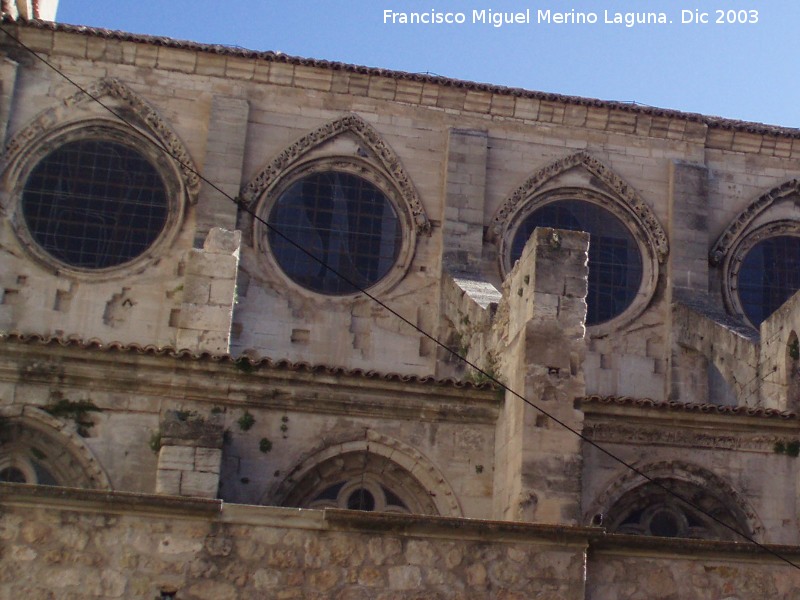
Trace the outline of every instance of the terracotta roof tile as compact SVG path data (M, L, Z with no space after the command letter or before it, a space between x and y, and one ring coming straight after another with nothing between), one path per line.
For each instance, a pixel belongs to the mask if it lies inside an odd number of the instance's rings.
M465 388L479 390L491 390L496 388L491 382L478 384L456 379L380 372L372 370L350 369L344 367L291 361L284 359L272 359L268 357L255 356L255 351L246 351L242 356L235 356L225 353L196 352L186 349L177 349L172 346L141 345L136 343L104 342L94 338L85 340L75 336L62 337L14 332L0 333L0 342L12 342L34 345L57 346L108 352L116 352L155 356L162 356L186 360L237 363L245 363L254 369L269 369L381 380L386 381Z
M670 411L675 411L699 413L711 413L725 415L750 416L789 419L797 419L798 415L793 412L761 407L735 406L728 406L703 403L686 403L667 401L658 401L647 398L636 398L625 396L609 396L591 395L580 399L582 404L595 404L625 406Z

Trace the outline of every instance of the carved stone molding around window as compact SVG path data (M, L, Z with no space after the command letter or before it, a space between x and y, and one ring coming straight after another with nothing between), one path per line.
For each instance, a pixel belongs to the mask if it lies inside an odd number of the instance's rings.
M431 226L414 185L403 167L399 158L374 128L357 115L350 114L329 122L302 137L286 148L260 171L251 181L242 188L241 197L253 209L260 197L274 185L277 181L298 165L302 158L314 149L338 136L349 133L355 136L366 148L367 153L371 155L398 190L412 216L418 234L429 234Z
M265 495L262 503L279 505L316 507L353 502L353 493L365 495L368 491L376 501L376 509L457 517L464 516L454 492L439 469L413 447L391 437L367 429L355 439L351 436L325 442L305 455L276 488Z
M764 527L753 508L735 488L721 477L698 465L681 461L662 461L635 465L638 471L626 470L607 487L590 505L584 516L584 522L591 523L599 514L604 516L603 523L613 531L646 535L665 535L669 537L694 537L708 539L727 539L740 541L741 537L718 522L722 521L742 533L759 540L764 532ZM652 517L675 527L677 533L659 532L650 528ZM693 503L688 504L664 489L665 488ZM719 521L709 518L708 514L719 516Z
M56 485L89 489L112 490L111 484L105 472L73 423L67 423L34 406L11 406L0 409L0 418L3 422L0 431L0 470L11 480L21 483Z
M43 111L12 137L4 149L0 171L4 171L18 162L28 149L60 127L75 124L71 113L81 108L94 107L98 99L112 111L99 107L90 114L80 114L81 118L96 119L98 115L105 119L118 123L124 119L140 129L139 133L150 135L155 146L168 151L180 172L185 186L189 201L196 202L200 186L200 177L185 145L152 105L119 80L110 78L97 81L86 88L86 92L79 91L63 99L56 105ZM102 102L110 98L113 102Z
M755 228L748 227L725 252L722 259L723 297L727 309L743 318L757 329L767 317L797 291L796 267L797 263L795 250L800 246L800 221L790 220L777 220ZM750 263L748 267L748 256L757 246L771 248L771 258L755 265ZM751 293L755 290L774 289L770 295L762 292L757 300L742 298L748 289Z
M489 231L489 238L494 241L501 238L518 212L548 181L565 172L577 167L583 168L605 185L612 194L620 200L631 214L639 223L642 230L646 233L649 243L655 250L659 263L663 264L669 251L668 239L666 233L651 209L640 197L636 191L609 167L585 151L580 151L553 162L533 174L508 197L495 214L490 224Z
M716 241L709 254L709 259L712 265L720 265L729 254L732 247L739 243L757 217L763 213L770 207L776 203L794 195L800 195L800 179L793 179L773 188L759 197L738 214Z

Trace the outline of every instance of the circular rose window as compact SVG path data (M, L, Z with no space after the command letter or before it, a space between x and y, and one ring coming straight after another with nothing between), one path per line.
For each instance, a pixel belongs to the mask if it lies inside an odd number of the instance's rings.
M514 233L509 256L511 266L521 256L523 248L537 226L586 232L590 234L587 306L587 325L599 324L610 320L621 314L632 304L638 293L642 282L643 272L642 256L638 244L629 229L611 212L594 203L578 200L560 200L543 205L524 218Z
M78 269L93 270L111 268L131 261L146 252L162 233L167 221L169 210L165 185L157 169L137 150L118 142L99 139L85 139L64 143L41 158L31 171L24 185L21 203L21 214L31 239L50 257L63 264Z
M384 278L396 263L402 247L402 228L396 209L384 192L371 182L355 174L338 171L325 171L307 175L290 184L280 195L270 211L268 239L272 253L280 267L290 279L309 290L330 295L347 295L372 286Z
M738 298L745 315L752 324L757 327L797 291L800 289L800 237L784 235L767 238L757 243L745 254L738 272L737 289Z

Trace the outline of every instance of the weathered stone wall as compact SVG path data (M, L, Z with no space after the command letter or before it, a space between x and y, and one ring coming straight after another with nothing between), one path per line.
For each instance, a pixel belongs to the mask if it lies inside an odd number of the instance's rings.
M575 399L585 395L585 382L580 368L585 350L585 336L588 236L584 233L537 227L504 285L505 306L501 305L497 314L507 315L507 319L498 318L494 333L500 372L514 393L506 392L505 423L501 421L497 452L498 460L506 472L498 470L498 492L495 497L496 517L514 520L576 524L580 518L579 493L580 489L581 447L577 433L583 428L583 413L575 406Z
M800 475L800 459L787 453L785 448L797 438L797 422L772 415L752 415L716 414L712 411L669 410L665 407L617 406L610 404L589 403L585 405L585 435L606 450L654 478L673 476L676 480L693 482L700 488L735 502L744 516L747 527L760 543L797 544L800 540L796 481ZM585 445L583 451L582 499L583 524L588 524L596 514L606 514L626 491L642 484L646 481L598 449ZM778 443L784 450L777 452Z
M21 411L26 406L44 408L60 400L91 403L102 411L91 413L93 425L86 430L84 441L106 473L113 489L149 493L157 489L157 473L163 474L161 491L176 493L182 488L176 478L180 471L194 472L187 477L186 493L215 496L218 484L207 482L213 475L221 485L219 493L224 500L252 504L273 504L279 500L279 487L291 487L293 468L320 452L340 451L355 440L382 447L393 459L424 482L443 482L438 490L445 514L490 518L493 492L495 425L501 405L495 390L448 384L382 380L355 374L308 372L302 368L257 367L249 363L142 354L135 349L124 351L104 350L4 341L0 343L0 406ZM189 423L200 420L217 423L220 437L226 429L225 442L181 437L163 423L168 414L179 414ZM220 467L213 468L206 455L221 445ZM158 435L171 450L161 449L164 461L159 461ZM194 445L206 450L199 464ZM72 432L76 426L68 417L61 419ZM172 455L193 451L192 457Z
M584 597L585 531L526 525L337 511L312 511L224 505L219 502L40 489L33 490L0 483L0 539L4 548L0 560L0 596L68 600L121 598L151 600L162 591L174 591L181 600L230 600L253 597L284 599L429 599L540 598L544 600L579 600Z
M714 365L721 375L739 406L760 406L760 376L761 372L758 337L754 330L729 317L706 301L688 302L677 302L672 314L675 367L673 373L672 399L687 402L705 403L709 401L707 384L709 363ZM686 383L692 376L705 383L694 387ZM693 360L693 353L697 353L706 360Z
M601 529L561 527L336 511L311 511L228 505L214 501L0 484L0 568L0 596L68 600L120 598L150 600L167 591L182 600L232 600L244 597L324 599L443 600L538 598L542 600L670 600L678 598L757 600L768 598L791 600L800 597L800 576L794 567L750 546L741 544L604 535ZM796 563L800 554L797 547L774 546L770 549Z
M149 104L182 143L195 166L232 196L284 153L299 151L300 163L346 156L377 165L376 147L395 154L432 228L419 235L396 283L379 290L381 298L412 322L431 332L440 326L441 261L452 270L473 269L475 278L499 288L504 275L497 237L485 231L514 191L536 172L544 175L536 194L566 188L589 189L617 198L622 188L612 189L580 165L548 176L548 166L577 152L585 152L636 193L668 233L672 251L642 292L650 298L637 318L590 330L584 368L588 392L666 398L672 389L669 306L671 285L703 291L707 275L713 303L722 306L721 271L704 267L705 251L746 207L767 190L793 178L800 166L798 145L768 129L747 132L678 113L652 114L648 111L445 84L434 80L397 79L386 73L332 69L319 65L210 52L189 45L182 48L22 25L17 31L34 50L48 54L56 65L87 86L112 75ZM92 282L61 277L32 263L7 223L1 233L5 267L0 278L0 325L28 332L74 335L110 341L165 344L178 341L186 257L213 225L242 228L243 242L231 341L235 353L249 349L269 357L424 375L443 372L431 342L366 301L318 296L298 289L258 247L256 225L208 185L200 184L196 203L185 202L185 213L158 260L125 278ZM8 142L40 113L58 107L50 126L111 117L89 103L63 103L76 92L53 73L7 44L4 68L16 88L4 90L0 107ZM306 134L353 113L375 132L370 145L351 131L317 145L295 145ZM758 218L798 217L796 205L783 203ZM15 204L14 177L6 178L1 201L7 209ZM267 209L258 194L247 202L259 212Z
M630 541L631 548L624 549L617 547L593 549L590 556L587 583L587 600L609 600L643 598L650 600L667 600L689 598L700 600L756 600L768 598L779 600L795 600L800 597L800 570L775 557L756 554L749 549L740 551L685 540L675 543L661 541L658 552L651 549L636 551L637 541ZM789 560L797 564L798 560L797 548L775 548Z
M763 405L777 409L798 412L800 408L800 389L797 384L800 379L800 351L796 340L800 329L800 294L795 294L770 317L763 322L760 329L761 341L759 348L760 371L760 394Z

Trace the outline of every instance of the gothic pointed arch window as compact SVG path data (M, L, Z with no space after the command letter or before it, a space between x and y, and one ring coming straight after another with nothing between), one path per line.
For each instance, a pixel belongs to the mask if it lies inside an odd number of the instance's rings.
M797 207L800 202L800 179L792 179L772 188L753 200L733 218L714 244L709 254L709 262L719 269L723 284L722 289L724 302L728 310L757 329L772 314L800 289L800 220Z
M85 89L46 108L29 121L8 141L1 169L6 194L0 194L0 199L23 249L47 269L85 280L97 281L141 271L145 265L156 263L178 235L186 206L197 201L200 180L190 154L178 135L150 103L119 80L110 78L95 81ZM115 119L96 103L100 98L106 106L126 115L126 122Z
M246 211L240 215L245 241L266 258L261 263L264 276L271 279L277 272L293 291L347 299L367 288L373 294L390 289L403 279L413 260L418 234L429 234L431 225L412 180L399 158L375 128L356 114L348 114L323 124L299 138L274 157L241 191L241 198L261 219L253 219Z
M268 225L256 222L256 238L260 249L292 283L300 289L328 296L352 296L364 289L374 290L392 286L403 276L412 258L415 239L411 217L395 186L371 165L359 158L343 158L312 161L286 174L264 197L259 212L264 215Z

